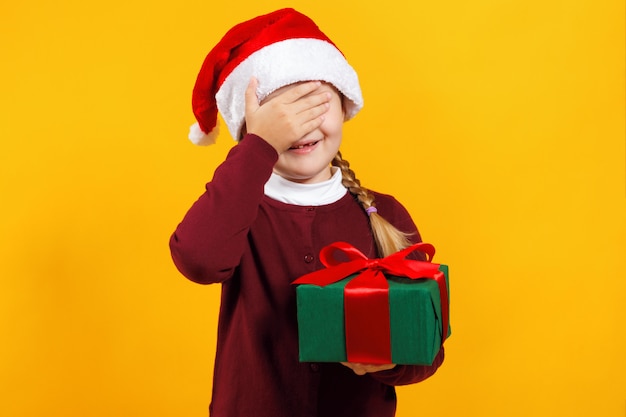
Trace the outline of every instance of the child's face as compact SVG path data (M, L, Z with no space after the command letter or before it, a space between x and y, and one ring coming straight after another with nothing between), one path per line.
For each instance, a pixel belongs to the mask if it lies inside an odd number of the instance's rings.
M324 83L316 93L327 91L331 93L330 106L320 127L297 140L292 148L282 153L274 167L274 172L288 180L301 183L315 183L330 179L332 175L330 167L330 163L338 152L342 138L342 130L344 119L344 112L342 104L342 97L331 84ZM296 85L290 85L280 89L273 93L279 94Z

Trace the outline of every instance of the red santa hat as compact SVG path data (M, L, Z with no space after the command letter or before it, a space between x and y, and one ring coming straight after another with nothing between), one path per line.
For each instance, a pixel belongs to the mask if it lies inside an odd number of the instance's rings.
M341 52L310 18L292 9L287 8L254 18L233 27L208 54L199 72L192 96L192 106L197 122L190 128L189 139L197 145L208 145L214 143L218 133L217 116L218 110L235 141L239 139L245 116L245 91L251 78L256 77L259 81L257 92L258 99L262 100L278 88L301 81L319 80L331 83L344 95L345 120L352 118L364 105L357 75Z

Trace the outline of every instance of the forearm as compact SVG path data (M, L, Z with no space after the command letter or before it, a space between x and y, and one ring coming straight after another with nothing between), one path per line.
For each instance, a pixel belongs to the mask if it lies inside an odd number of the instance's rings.
M182 274L193 281L201 283L221 282L229 278L238 264L245 247L249 228L256 218L259 205L263 197L264 185L270 175L277 158L275 150L260 138L249 134L243 141L232 149L227 158L216 170L212 181L207 184L205 193L193 204L171 237L170 246L173 261Z

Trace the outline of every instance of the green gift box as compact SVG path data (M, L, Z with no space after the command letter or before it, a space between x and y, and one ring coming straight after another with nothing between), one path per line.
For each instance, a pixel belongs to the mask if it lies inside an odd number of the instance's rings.
M331 269L342 269L338 274L352 269L344 263L329 262L328 269L307 275L296 281L297 306L300 362L340 362L351 361L350 351L357 342L350 342L351 338L361 339L361 348L364 356L358 356L360 362L430 365L439 351L442 343L450 334L448 319L448 266L420 261L405 260L404 256L411 251L407 250L395 257L395 264L427 264L428 272L424 278L419 277L419 270L408 278L401 265L400 270L404 276L392 275L383 264L388 259L362 262L357 270L346 278L338 278ZM375 308L376 301L359 287L363 284L368 287L367 279L349 284L363 274L370 274L369 281L376 273L381 276L377 279L386 281L385 289L375 289L373 293L384 299L384 305ZM347 287L354 287L362 307L355 313L349 313ZM381 344L390 352L381 357L375 352L367 352L370 343L373 347ZM348 321L359 321L361 324L350 324L351 328L358 327L354 336L354 330L346 331ZM324 277L320 285L319 275L330 275L335 275L330 281ZM445 325L445 337L441 334ZM373 360L360 360L364 357Z

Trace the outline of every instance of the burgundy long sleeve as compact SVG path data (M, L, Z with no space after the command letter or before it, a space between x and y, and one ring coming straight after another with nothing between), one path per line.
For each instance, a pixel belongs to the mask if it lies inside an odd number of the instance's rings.
M393 386L418 382L431 376L444 360L443 348L431 366L398 366L388 371L359 376L339 363L299 363L295 290L291 282L303 274L322 268L317 256L321 248L335 241L349 242L370 257L375 257L375 247L366 213L349 193L333 204L317 206L300 206L281 203L264 195L264 187L278 158L274 149L259 137L247 135L230 153L216 171L204 194L194 203L170 239L171 256L180 272L192 281L205 284L222 282L222 291L211 412L213 417L335 417L390 417L395 414L396 400ZM375 192L378 212L402 231L412 233L415 241L420 241L419 234L407 211L392 197Z

